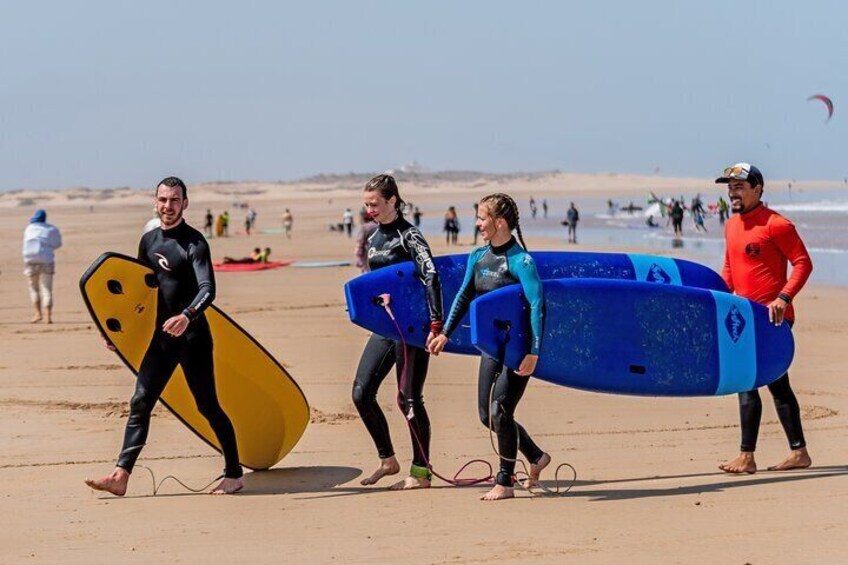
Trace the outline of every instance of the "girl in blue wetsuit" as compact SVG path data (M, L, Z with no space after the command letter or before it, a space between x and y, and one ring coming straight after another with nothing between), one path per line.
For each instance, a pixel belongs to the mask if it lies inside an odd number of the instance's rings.
M482 499L495 500L514 497L514 471L518 449L530 463L530 481L537 481L541 472L550 462L550 456L538 447L523 427L514 420L514 412L528 384L528 377L533 373L540 353L544 311L542 287L534 261L527 251L520 229L518 208L513 199L505 194L494 194L481 199L476 223L487 246L478 249L470 254L464 280L453 304L442 334L432 338L429 348L430 354L439 355L466 312L471 302L475 297L508 285L521 283L530 308L532 336L529 351L516 372L504 366L503 360L482 355L479 372L478 389L478 407L480 420L487 428L491 422L498 439L498 448L501 458L495 486ZM514 229L521 244L511 235Z

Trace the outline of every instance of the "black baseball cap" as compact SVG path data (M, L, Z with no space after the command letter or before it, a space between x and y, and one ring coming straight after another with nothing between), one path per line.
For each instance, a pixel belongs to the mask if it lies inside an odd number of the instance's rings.
M748 163L742 162L733 165L725 169L722 176L716 179L714 183L728 183L732 180L742 180L747 181L753 186L759 185L764 186L764 179L760 170L756 167Z

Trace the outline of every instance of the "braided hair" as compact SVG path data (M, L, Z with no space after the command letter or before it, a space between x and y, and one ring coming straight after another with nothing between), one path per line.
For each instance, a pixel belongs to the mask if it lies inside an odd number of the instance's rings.
M519 212L518 207L513 198L504 193L494 193L481 199L480 203L486 205L489 209L490 214L497 218L501 218L505 220L510 230L515 230L519 241L524 249L527 250L527 246L524 241L519 221Z
M406 202L401 198L397 184L393 176L386 174L381 174L374 177L367 182L364 188L364 192L371 192L378 191L381 197L388 201L391 197L396 197L395 208L399 217L403 215L403 210Z

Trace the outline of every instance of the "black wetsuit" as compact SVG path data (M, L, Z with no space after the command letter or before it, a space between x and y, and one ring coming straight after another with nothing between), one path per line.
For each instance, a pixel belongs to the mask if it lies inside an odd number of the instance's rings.
M130 414L127 422L123 447L117 465L130 473L147 438L151 412L178 364L182 367L189 387L201 414L207 419L221 446L225 459L225 477L237 478L242 476L233 426L219 404L215 388L213 358L213 346L210 328L203 312L215 298L215 283L209 248L203 235L183 222L168 231L158 228L145 234L140 241L138 258L154 270L158 283L158 306L155 332L140 367L135 392L130 402ZM161 330L167 319L182 313L191 321L185 332L180 337L173 337Z
M768 389L772 394L775 408L789 444L790 449L794 450L806 447L799 404L789 382L789 376L788 372L768 385ZM756 450L762 411L762 402L758 389L738 393L741 427L741 441L740 452L752 452Z
M471 302L475 297L511 284L521 284L530 306L532 336L529 348L529 353L540 354L544 304L540 280L532 258L513 238L501 247L486 246L470 253L465 279L455 299L444 329L445 335L450 336L466 313ZM495 482L503 486L513 486L515 462L518 449L532 463L537 463L544 454L521 425L513 419L516 408L526 389L529 378L517 375L512 369L504 366L502 359L496 359L482 354L478 377L478 412L481 423L488 428L490 424L490 413L492 426L498 437L498 450L501 455L500 466Z
M366 248L368 265L372 271L402 262L413 260L416 266L417 276L423 285L422 299L426 300L431 321L439 328L443 319L441 287L430 249L419 230L400 216L391 224L380 224L368 240ZM360 360L353 386L353 401L375 444L381 459L393 456L394 452L386 419L377 401L377 389L395 364L399 384L404 360L404 350L402 342L373 334L370 338ZM402 391L403 401L399 406L407 418L411 410L413 416L410 420L413 449L413 465L425 469L429 458L430 424L423 400L423 390L429 362L429 353L424 349L406 346L406 390Z

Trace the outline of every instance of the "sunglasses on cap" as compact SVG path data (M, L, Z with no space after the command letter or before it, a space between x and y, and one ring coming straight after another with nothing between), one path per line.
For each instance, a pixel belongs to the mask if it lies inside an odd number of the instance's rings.
M748 168L741 165L735 165L725 169L723 175L724 178L733 179L743 180L747 180L750 172Z

